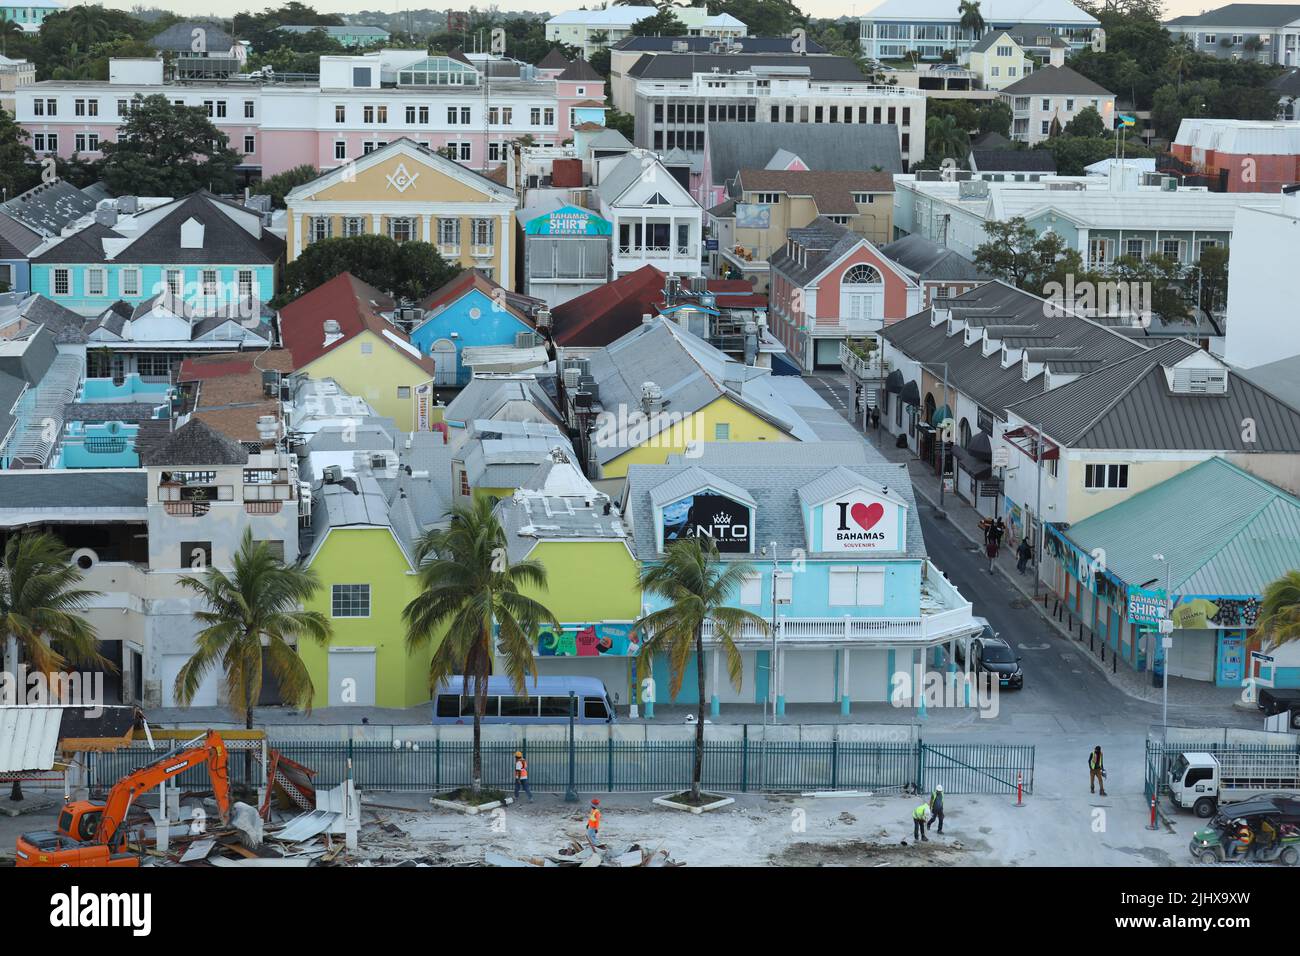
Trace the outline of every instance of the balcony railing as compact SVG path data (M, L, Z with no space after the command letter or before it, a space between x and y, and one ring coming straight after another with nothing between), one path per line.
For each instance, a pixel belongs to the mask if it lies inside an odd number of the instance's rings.
M938 614L906 618L857 617L830 617L776 618L776 640L780 643L841 643L866 642L887 645L936 643L963 633L970 621L970 611L968 607ZM764 632L754 625L745 625L738 639L737 643L763 646L772 642L772 632ZM714 621L705 622L704 639L709 642L715 639Z
M841 366L845 372L857 378L864 379L884 379L891 370L891 363L884 360L879 349L872 352L869 358L861 355L847 342L841 342L839 348L839 358Z
M165 501L164 506L166 513L171 516L177 516L200 517L208 514L212 503L205 501Z
M245 501L245 509L247 514L252 515L271 515L278 514L282 508L282 502L278 501Z

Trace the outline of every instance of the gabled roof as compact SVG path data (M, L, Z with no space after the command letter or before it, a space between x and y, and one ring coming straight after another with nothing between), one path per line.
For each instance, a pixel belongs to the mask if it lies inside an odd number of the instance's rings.
M1153 560L1154 553L1169 555L1169 582L1176 595L1260 596L1267 585L1300 565L1300 500L1219 457L1212 457L1069 527L1063 534L1088 554L1104 548L1106 568L1128 584L1138 586L1154 579L1165 583L1165 563Z
M516 199L514 192L492 177L468 168L449 158L404 136L401 136L347 164L325 172L315 178L292 189L286 195L286 203L306 198L318 191L384 161L394 154L400 152L418 159L452 177L480 190L492 198L514 203Z
M1009 405L1008 410L1041 428L1045 435L1064 446L1109 449L1227 451L1246 453L1300 453L1300 412L1229 369L1226 394L1176 393L1169 388L1165 370L1200 351L1194 343L1180 339L1166 342L1127 359L1090 372L1040 395ZM1256 423L1253 435L1241 423L1248 419Z
M503 420L495 418L504 408L515 403L524 403L532 408L534 417L522 420L562 424L563 418L550 396L535 376L528 374L497 376L474 376L447 406L444 412L444 420L450 422L469 423L490 419L498 423ZM507 421L520 421L520 419L503 419Z
M815 202L819 215L855 215L859 211L852 197L855 192L893 193L893 177L891 173L863 171L849 171L745 169L738 174L738 188L751 191L781 192L791 196L808 196Z
M278 400L265 394L262 371L277 371L287 374L293 370L292 356L285 348L259 351L233 352L188 357L184 360L177 375L177 383L188 385L189 403L193 405L192 418L202 421L232 440L253 442L260 440L257 424L260 417L269 415L278 417L280 412Z
M199 29L204 30L205 50L212 55L221 55L230 50L234 44L234 39L218 22L207 20L189 20L173 24L151 38L148 43L158 50L186 54L193 53L194 30Z
M501 302L512 315L529 326L533 326L536 311L546 306L544 300L507 290L477 269L472 268L463 271L441 287L430 293L419 302L419 307L428 313L448 305L475 288L496 302ZM436 315L427 315L420 325L432 320Z
M242 464L248 461L249 453L243 446L198 418L193 419L154 445L141 451L141 462L148 466L205 466Z
M68 237L47 244L31 261L45 263L68 263L187 264L274 265L284 257L285 241L261 226L260 217L252 211L202 190L173 202L134 216L136 229L128 229L120 221L116 227L93 224ZM202 225L202 245L190 248L181 245L182 228L190 219ZM125 245L110 258L104 244L104 240L127 240Z
M969 53L982 53L986 52L993 47L995 43L1006 37L1008 42L1018 44L1014 37L1013 37L1004 30L994 30L985 34L978 43L971 47Z
M38 293L10 292L0 294L0 337L13 338L24 330L33 326L42 325L49 329L56 344L78 344L86 342L83 326L86 320L81 315ZM16 326L11 333L6 331Z
M1269 84L1269 88L1275 90L1279 95L1300 96L1300 69L1294 68L1279 76Z
M770 256L768 260L772 269L779 270L795 285L800 286L807 284L860 245L871 246L864 236L826 218L821 215L806 227L788 230L787 237L805 251L804 260L800 261L791 256L788 245L784 245Z
M1033 95L1037 94L1060 95L1073 94L1082 96L1091 95L1113 97L1113 93L1069 67L1044 66L1000 91L1005 95Z
M985 281L991 278L980 273L975 264L949 248L940 245L914 232L879 248L880 252L921 281Z
M644 314L651 312L650 303L661 294L666 275L652 265L647 265L557 306L552 310L553 336L558 346L606 346L638 326Z
M604 83L604 78L584 59L580 57L575 61L569 64L556 79L563 82L593 82Z
M764 169L777 150L795 147L799 156L811 170L870 170L877 165L886 173L903 173L897 128L889 124L728 123L708 123L706 135L712 185L723 185L733 179L741 169Z
M434 372L433 359L420 355L407 336L384 318L381 312L393 310L395 304L391 297L345 272L294 300L279 310L282 343L292 353L295 369L303 369L322 356L365 331L372 332L388 346L432 376ZM338 338L327 342L323 324L331 319L339 325Z
M610 49L629 52L672 52L678 43L685 43L688 51L694 53L707 53L718 40L714 37L704 36L647 36L631 35L620 40ZM738 43L742 52L752 54L763 54L767 53L788 54L791 50L791 37L773 37L745 36L728 38L729 42ZM827 49L810 37L806 39L806 52L810 55L827 54Z
M57 179L49 183L42 183L0 205L0 210L42 237L58 236L63 228L94 211L96 205L95 200L67 181Z
M1254 3L1232 3L1199 14L1182 16L1166 21L1166 26L1239 27L1280 27L1300 22L1300 4Z

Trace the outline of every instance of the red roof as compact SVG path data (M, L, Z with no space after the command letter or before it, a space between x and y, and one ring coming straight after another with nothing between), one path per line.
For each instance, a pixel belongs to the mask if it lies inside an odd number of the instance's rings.
M344 272L294 300L279 311L282 343L291 352L295 369L301 369L363 332L368 330L388 341L391 347L432 375L434 370L433 360L427 356L417 359L392 342L393 338L407 343L410 339L379 313L396 307L392 298L348 273ZM339 324L340 337L329 344L325 343L324 322L333 319Z
M533 312L545 306L544 300L509 291L485 275L480 270L471 268L463 271L439 288L423 298L419 304L426 313L455 301L475 287L490 298L501 301L506 309L516 318L530 327L534 326Z
M235 360L216 363L207 363L197 362L191 357L182 362L178 375L178 381L184 382L191 381L201 381L233 375L241 375L253 368L252 360Z
M658 314L664 306L665 274L653 266L647 265L599 288L561 304L552 310L556 345L594 347L605 346L638 327L644 314ZM764 295L754 293L751 285L745 280L710 280L706 287L715 297L715 304L720 310L767 308L769 299Z

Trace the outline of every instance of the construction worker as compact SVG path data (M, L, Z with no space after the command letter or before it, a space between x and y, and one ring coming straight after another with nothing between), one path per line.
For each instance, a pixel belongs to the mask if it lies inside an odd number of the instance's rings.
M529 802L534 801L528 781L528 768L527 761L521 751L515 751L515 770L514 799L518 799L521 787L528 796Z
M941 785L936 786L930 797L929 806L932 816L927 825L927 830L937 822L939 835L943 833L944 808L943 799L943 789Z
M929 803L923 803L916 807L913 813L914 831L914 841L917 840L928 842L928 838L926 835L926 822L927 814L930 812Z
M586 834L593 851L599 850L598 836L601 823L601 812L599 808L600 802L597 798L593 798L590 804L590 808L586 825Z
M1100 746L1096 746L1089 758L1090 782L1090 793L1095 792L1094 787L1099 787L1101 796L1107 796L1104 787L1105 772L1102 750Z
M1230 849L1232 857L1246 856L1254 839L1254 833L1245 819L1240 818L1233 822L1236 828Z

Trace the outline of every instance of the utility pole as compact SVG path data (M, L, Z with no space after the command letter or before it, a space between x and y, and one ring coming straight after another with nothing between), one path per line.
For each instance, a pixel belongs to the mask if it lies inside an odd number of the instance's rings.
M1157 629L1160 640L1160 656L1162 663L1162 711L1163 739L1167 741L1168 721L1168 684L1169 652L1172 646L1172 628L1173 597L1171 593L1171 564L1162 553L1153 554L1153 560L1165 564L1165 593L1166 615L1165 620L1159 622Z
M945 505L946 463L946 435L951 431L952 413L949 403L948 384L948 363L944 362L943 367L944 371L943 382L944 410L947 416L940 424L938 434L940 459L939 466L940 489L939 494L939 506L935 517L942 518L946 516Z
M777 611L778 607L778 599L777 580L779 572L779 566L776 541L772 541L770 545L773 565L771 593L772 607L772 617L771 621L772 643L771 655L769 665L769 693L765 695L764 706L764 724L767 724L768 703L769 697L772 702L773 724L775 721L777 639L778 619Z
M1045 528L1042 515L1042 461L1044 453L1044 446L1041 423L1036 426L1035 445L1035 453L1037 468L1037 498L1035 518L1038 528L1035 537L1037 545L1034 557L1035 565L1035 579L1034 596L1038 597L1041 581L1041 567L1043 556L1043 546L1045 542Z

